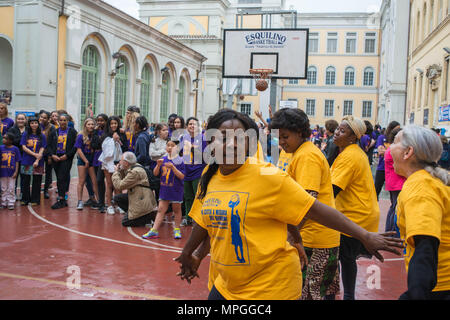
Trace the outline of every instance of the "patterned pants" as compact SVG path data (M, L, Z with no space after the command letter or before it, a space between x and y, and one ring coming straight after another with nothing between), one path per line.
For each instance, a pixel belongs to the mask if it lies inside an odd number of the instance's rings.
M339 270L338 266L339 260L339 247L322 249L316 248L310 248L304 247L308 260L308 265L302 270L303 280L302 300L325 300L326 296L339 294L340 286Z

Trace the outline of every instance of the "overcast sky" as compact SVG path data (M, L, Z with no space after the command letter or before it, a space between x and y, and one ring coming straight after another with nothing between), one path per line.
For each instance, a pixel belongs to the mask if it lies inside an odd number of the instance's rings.
M308 13L315 12L375 12L379 10L382 0L286 0L286 10L292 5L299 13L306 12ZM118 8L136 18L138 18L138 5L135 0L102 0Z

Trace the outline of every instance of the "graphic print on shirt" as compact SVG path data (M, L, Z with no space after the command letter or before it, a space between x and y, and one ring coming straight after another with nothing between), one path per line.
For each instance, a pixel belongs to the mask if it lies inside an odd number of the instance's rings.
M204 221L209 229L212 240L216 242L215 250L212 254L212 260L217 263L225 266L242 265L250 265L248 247L245 232L245 219L249 194L244 192L226 191L209 192L201 210Z

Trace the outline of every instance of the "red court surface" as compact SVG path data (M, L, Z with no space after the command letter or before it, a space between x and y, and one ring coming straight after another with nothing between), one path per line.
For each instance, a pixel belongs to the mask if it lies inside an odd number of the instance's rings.
M176 276L180 266L172 259L178 256L189 235L191 227L182 227L183 240L172 239L172 227L169 223L164 224L160 239L144 240L139 237L148 230L144 227L128 228L121 226L122 214L108 215L87 207L81 211L76 210L76 179L73 179L68 208L53 210L49 208L56 198L54 187L50 192L51 198L47 200L42 199L40 206L17 206L15 210L0 209L0 300L132 300L159 299L204 300L208 295L207 283L209 258L204 260L199 271L200 277L193 280L190 285ZM388 300L397 299L406 288L406 273L402 257L383 252L386 259L384 263L374 260L359 260L356 298L363 300ZM389 204L389 200L380 200L381 215L380 230L384 230L384 220Z

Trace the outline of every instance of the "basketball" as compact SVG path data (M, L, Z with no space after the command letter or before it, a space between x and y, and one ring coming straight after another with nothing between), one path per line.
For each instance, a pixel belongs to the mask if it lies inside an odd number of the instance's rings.
M266 80L257 80L255 85L257 90L260 91L264 91L268 88L268 84Z

